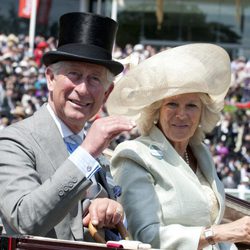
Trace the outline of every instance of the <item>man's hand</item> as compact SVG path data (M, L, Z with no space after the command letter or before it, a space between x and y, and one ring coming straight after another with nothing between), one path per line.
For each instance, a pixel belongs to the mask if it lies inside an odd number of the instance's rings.
M113 228L121 221L123 221L124 214L122 205L121 204L114 200L106 198L96 198L96 199L92 201L90 206L89 207L89 212L83 219L83 226L88 227L89 222L93 223L92 224L98 228L106 227L109 228Z
M109 145L112 139L113 139L122 132L125 131L129 131L135 127L135 123L132 121L127 119L127 118L120 116L107 116L109 117L100 118L94 121L87 134L86 137L81 145L85 150L95 158L96 157L103 152L103 150L107 148Z

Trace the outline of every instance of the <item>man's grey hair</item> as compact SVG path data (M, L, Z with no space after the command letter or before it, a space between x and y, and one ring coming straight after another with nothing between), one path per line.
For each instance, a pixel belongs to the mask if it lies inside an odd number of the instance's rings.
M105 82L103 83L105 88L106 91L113 82L115 77L113 73L108 69L106 68L107 69L106 72L107 72ZM65 62L64 61L60 61L55 63L54 63L48 66L48 68L49 68L56 74L58 74L60 69L62 68Z
M220 119L220 112L217 107L212 101L212 100L208 95L203 93L199 93L199 96L201 100L202 104L202 111L201 116L200 123L191 139L190 140L190 144L197 144L201 142L205 137L206 133L208 133L212 131ZM146 107L142 110L141 115L137 122L138 128L141 134L144 135L148 135L153 125L158 123L160 110L163 100L160 100Z

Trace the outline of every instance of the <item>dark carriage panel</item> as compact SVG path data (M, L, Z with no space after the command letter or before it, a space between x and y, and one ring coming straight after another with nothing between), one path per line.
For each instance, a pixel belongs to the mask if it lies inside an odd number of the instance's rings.
M223 220L224 224L225 223L231 222L241 218L244 216L250 216L250 203L247 201L243 200L231 195L227 194L226 195L226 208ZM238 243L236 244L239 250L250 250L250 244Z
M40 237L24 236L9 237L6 235L1 235L0 240L0 250L74 250L78 249L85 250L103 250L107 249L114 250L118 248L107 248L105 244L95 243L84 242L80 242L64 240L60 240Z

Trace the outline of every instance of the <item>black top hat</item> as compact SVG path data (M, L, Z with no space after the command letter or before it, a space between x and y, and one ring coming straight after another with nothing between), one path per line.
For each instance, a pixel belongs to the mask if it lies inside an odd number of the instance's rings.
M112 60L112 51L115 38L118 27L118 24L113 19L91 13L71 12L73 13L68 13L61 16L59 26L59 37L58 46L56 51L50 51L44 54L42 59L44 64L47 66L58 61L80 61L93 63L104 66L109 69L112 73L116 75L123 71L123 65L120 63Z

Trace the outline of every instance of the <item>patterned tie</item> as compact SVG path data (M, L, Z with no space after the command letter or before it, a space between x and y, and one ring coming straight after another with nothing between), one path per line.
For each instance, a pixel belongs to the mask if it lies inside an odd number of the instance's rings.
M82 142L82 140L80 136L78 135L73 134L65 138L64 139L65 142L69 153L75 152L74 151Z

